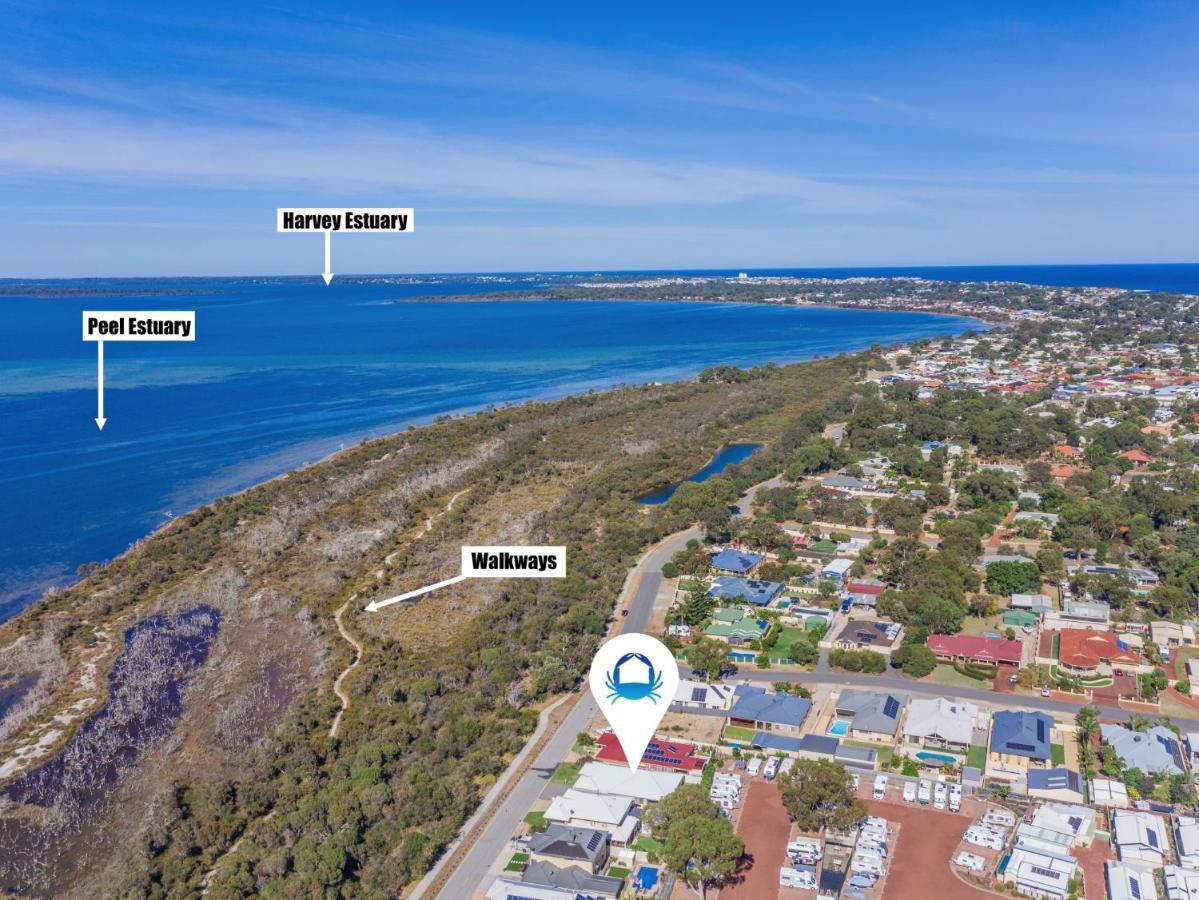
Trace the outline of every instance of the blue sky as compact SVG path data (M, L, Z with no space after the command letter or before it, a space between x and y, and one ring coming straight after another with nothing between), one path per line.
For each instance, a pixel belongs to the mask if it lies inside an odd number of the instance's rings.
M275 206L414 206L418 231L408 236L338 236L333 270L349 273L562 269L1194 261L1199 192L1199 4L1127 3L587 4L362 3L345 12L333 4L89 4L0 1L0 276L318 273L322 250L319 235L276 235Z

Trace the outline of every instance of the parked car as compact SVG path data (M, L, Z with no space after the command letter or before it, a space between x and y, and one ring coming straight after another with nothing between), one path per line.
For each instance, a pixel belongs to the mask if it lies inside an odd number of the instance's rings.
M954 783L949 785L949 808L951 812L957 812L961 809L962 787L958 784Z
M1040 692L1042 697L1047 698L1051 696L1051 691L1049 687L1045 686L1042 687Z
M930 802L931 796L931 783L922 779L919 784L918 793L918 800L921 805L926 805Z
M909 781L905 783L903 791L903 800L908 803L912 803L916 801L917 795L917 782Z
M747 774L751 777L756 777L760 772L762 765L762 759L755 757L748 762Z
M777 774L779 768L780 760L778 757L771 757L767 762L763 774L764 778L768 781L772 781Z
M945 783L937 782L934 788L934 808L938 810L942 810L946 808L947 794L947 789Z
M873 798L876 800L881 800L885 798L888 782L888 777L884 774L879 774L875 779L873 791Z

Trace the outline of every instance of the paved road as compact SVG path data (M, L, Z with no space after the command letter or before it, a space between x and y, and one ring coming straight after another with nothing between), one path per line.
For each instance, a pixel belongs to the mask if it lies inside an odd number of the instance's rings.
M480 835L438 895L445 900L460 900L471 897L474 891L489 886L482 883L503 852L508 840L549 783L555 768L568 754L578 733L584 730L598 709L588 690L549 739L545 747L505 800L504 805ZM662 581L661 567L690 540L701 535L701 530L694 528L669 537L643 556L626 584L626 592L631 590L631 597L624 595L618 609L624 608L623 600L628 599L629 616L618 618L616 627L621 630L645 631Z

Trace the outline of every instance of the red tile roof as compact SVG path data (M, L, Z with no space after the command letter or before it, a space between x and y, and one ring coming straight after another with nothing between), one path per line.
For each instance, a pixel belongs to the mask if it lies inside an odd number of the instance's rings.
M847 584L846 589L848 593L854 593L878 596L885 592L887 588L886 584L876 584L852 581Z
M698 770L703 768L707 760L694 756L695 745L687 743L669 741L651 740L640 765L645 768L653 768L682 771ZM627 763L627 758L615 734L611 732L606 732L598 738L599 749L595 758L599 761L622 764Z
M1022 659L1023 646L1019 640L992 639L979 635L930 635L926 643L927 647L940 657L962 657L971 661L1015 664L1019 665Z
M1101 632L1079 629L1066 629L1059 632L1059 660L1075 668L1094 668L1102 662L1135 665L1141 661L1139 655L1135 650L1122 646L1118 641L1117 635L1111 632Z
M1153 457L1142 450L1136 449L1130 449L1119 454L1120 457L1127 459L1135 463L1148 463L1153 461Z

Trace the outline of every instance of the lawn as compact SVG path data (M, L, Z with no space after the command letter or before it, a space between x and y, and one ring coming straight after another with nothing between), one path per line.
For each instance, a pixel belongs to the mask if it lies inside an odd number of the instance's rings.
M648 853L660 854L664 846L663 843L649 836L642 836L637 839L633 846L635 850Z
M971 615L966 617L963 623L961 633L965 635L977 636L990 632L1003 632L1000 615L980 618Z
M626 868L618 866L613 866L608 870L607 875L609 877L618 878L623 880L628 878L630 874L630 870Z
M987 752L986 746L972 745L969 749L967 755L967 765L981 770L985 768Z
M1051 760L1056 765L1063 765L1065 762L1065 747L1061 744L1051 744Z
M993 690L993 683L988 680L977 680L957 672L950 664L939 664L933 672L929 675L928 679L939 684L955 687L973 688L983 690Z
M778 640L771 652L774 657L784 658L787 657L789 648L797 641L803 639L804 635L804 630L799 628L791 627L787 627L782 629Z
M1187 680L1186 667L1187 660L1199 657L1199 647L1185 647L1171 648L1172 660L1174 667L1176 680Z
M731 725L726 727L723 733L723 738L727 740L747 743L751 741L755 733L752 729Z
M525 866L529 860L529 853L518 852L513 855L505 867L505 871L518 873L523 872Z
M552 777L552 782L569 786L573 785L579 776L583 764L582 761L570 764L562 763L558 765Z
M548 826L548 822L543 812L535 811L527 813L523 821L535 832L540 832L545 830Z

